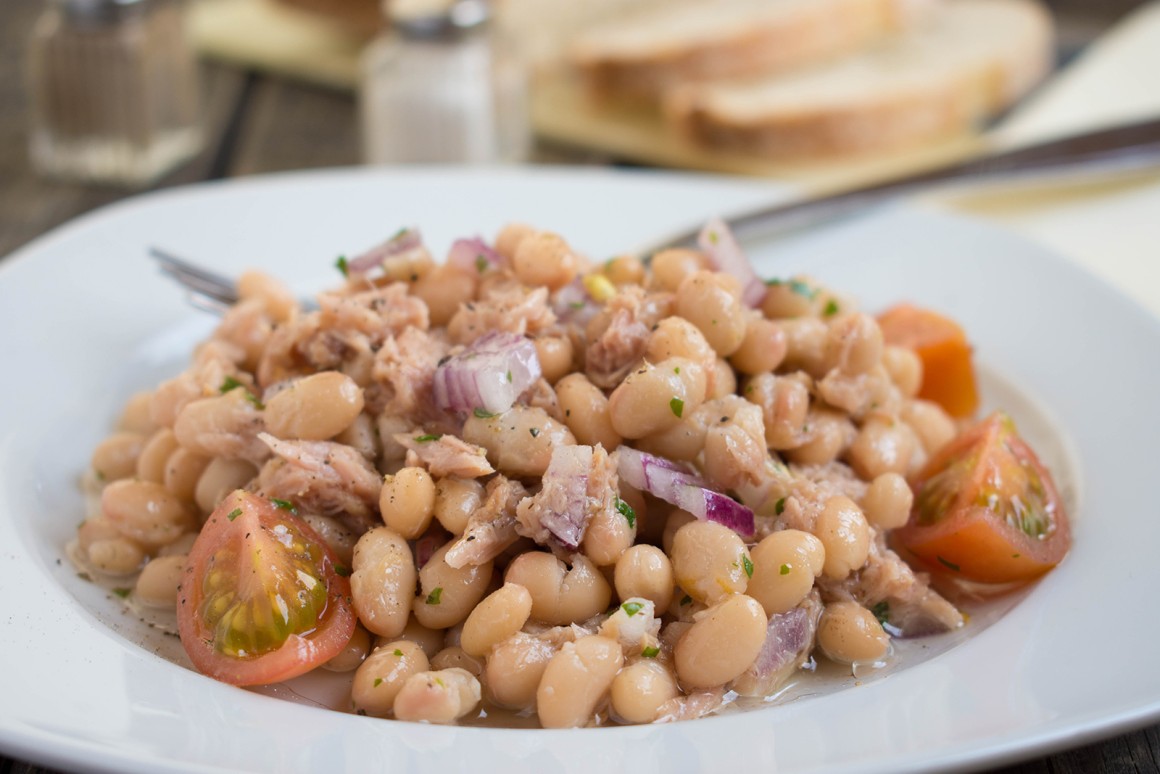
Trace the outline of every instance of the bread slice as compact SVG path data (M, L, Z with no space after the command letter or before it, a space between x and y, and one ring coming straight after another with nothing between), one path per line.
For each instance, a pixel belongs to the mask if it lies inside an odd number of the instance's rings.
M780 72L858 49L873 39L906 26L917 14L937 0L672 0L640 6L618 18L585 30L574 41L569 56L593 96L657 100L664 91L678 84L758 72Z
M1049 71L1053 58L1051 16L1035 0L947 0L912 31L876 44L861 53L831 63L795 72L722 83L684 85L670 90L665 99L665 114L681 131L703 146L741 150L773 158L829 156L903 147L963 131L1011 104Z

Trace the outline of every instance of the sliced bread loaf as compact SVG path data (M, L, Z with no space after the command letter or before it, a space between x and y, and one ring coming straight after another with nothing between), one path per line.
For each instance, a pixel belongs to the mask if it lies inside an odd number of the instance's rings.
M703 80L761 72L779 72L856 50L878 37L906 26L937 0L674 0L660 4L646 4L616 19L583 31L571 46L570 59L594 96L655 99L672 86Z
M670 89L665 98L665 115L684 133L704 146L743 150L775 158L845 154L902 147L962 131L1008 106L1047 73L1053 61L1051 16L1035 0L946 0L911 31L877 43L862 52L830 63L796 71L734 81L684 85Z

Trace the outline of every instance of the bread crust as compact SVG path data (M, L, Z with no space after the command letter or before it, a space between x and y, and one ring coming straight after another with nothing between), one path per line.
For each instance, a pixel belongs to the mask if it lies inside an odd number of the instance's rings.
M612 99L658 101L668 89L680 85L759 72L778 73L853 51L872 40L905 25L918 8L929 4L932 0L817 0L760 23L719 34L707 30L704 36L691 40L659 44L637 50L607 50L600 45L598 30L575 45L570 58L591 97L598 100Z
M665 117L675 130L703 147L744 151L772 159L833 157L899 149L962 133L1015 102L1050 71L1053 53L1051 17L1043 6L1029 0L998 0L1019 8L1032 19L1025 39L974 64L931 77L927 82L852 101L838 101L794 109L780 108L763 113L756 111L742 117L716 104L713 85L687 86L672 91L665 100Z

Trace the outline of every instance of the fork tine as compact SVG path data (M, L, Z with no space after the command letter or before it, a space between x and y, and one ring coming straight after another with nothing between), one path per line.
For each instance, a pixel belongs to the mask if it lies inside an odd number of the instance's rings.
M227 306L237 302L238 297L235 285L231 280L189 262L169 252L156 247L149 247L149 253L159 264L162 270L188 289L193 294L200 295L219 305ZM218 305L208 311L222 311Z

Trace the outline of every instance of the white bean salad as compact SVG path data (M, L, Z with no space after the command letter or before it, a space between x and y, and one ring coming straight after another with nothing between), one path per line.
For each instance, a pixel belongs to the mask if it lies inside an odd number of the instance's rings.
M964 374L932 357L930 346L805 277L760 281L722 222L704 228L697 248L591 263L557 234L510 224L493 241L461 239L439 263L411 229L359 257L336 262L345 281L308 311L276 280L255 272L240 277L239 298L182 374L130 399L116 430L95 449L88 481L100 502L80 528L74 554L86 569L123 586L137 604L175 611L183 647L199 672L239 686L281 682L318 668L348 675L351 712L396 720L456 723L509 712L551 728L672 721L710 715L737 697L769 697L819 659L872 669L892 658L892 640L963 627L964 615L931 586L931 572L992 584L1027 580L1051 568L1067 549L1067 523L1050 477L1001 414L961 434L969 414L945 392L974 391L968 359ZM983 484L972 471L980 456L1000 472ZM989 518L996 538L981 536L974 519Z

